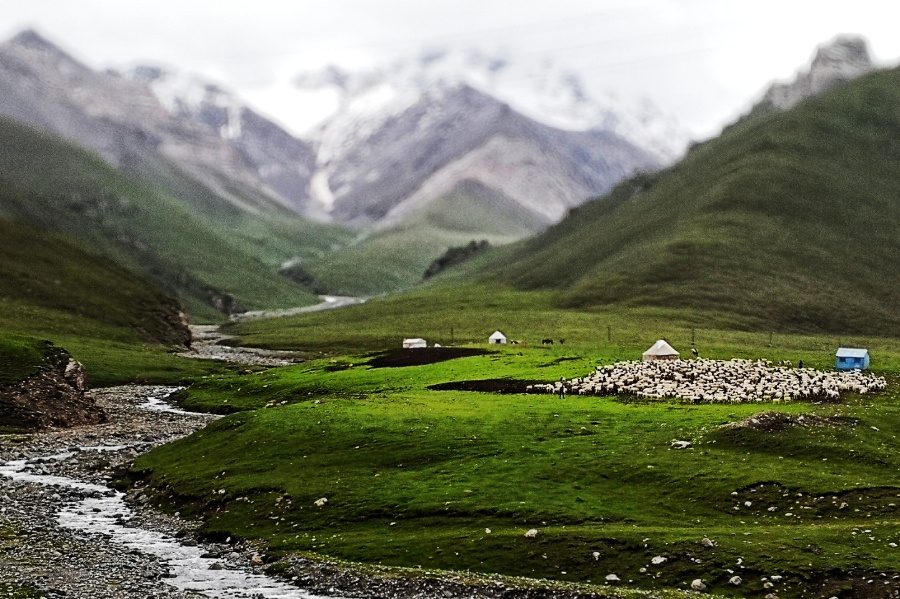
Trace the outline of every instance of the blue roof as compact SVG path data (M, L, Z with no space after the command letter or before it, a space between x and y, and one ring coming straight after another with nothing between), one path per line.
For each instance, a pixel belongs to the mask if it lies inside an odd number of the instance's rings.
M868 355L868 350L864 348L838 348L838 349L835 355L837 357L846 357L863 358Z

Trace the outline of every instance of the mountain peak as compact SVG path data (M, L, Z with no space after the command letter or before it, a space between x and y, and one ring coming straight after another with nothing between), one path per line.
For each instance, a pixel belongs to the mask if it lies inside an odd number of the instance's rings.
M496 52L487 52L476 48L460 49L438 47L425 50L411 57L365 69L353 70L330 66L320 71L301 74L293 82L299 90L307 92L329 91L333 94L335 110L330 119L346 120L340 113L350 108L357 120L360 116L361 99L394 97L398 103L367 104L379 111L386 109L395 113L429 90L467 86L492 97L531 119L561 130L573 132L610 132L625 138L666 162L680 155L688 140L688 135L673 119L648 102L626 102L611 93L592 93L577 73L551 60L525 61Z
M808 68L798 73L792 82L772 84L759 104L781 110L785 110L810 97L817 95L860 76L874 69L865 39L855 35L841 35L818 48Z
M9 44L15 46L30 50L42 51L64 56L68 56L65 52L34 29L28 28L20 32L10 39Z

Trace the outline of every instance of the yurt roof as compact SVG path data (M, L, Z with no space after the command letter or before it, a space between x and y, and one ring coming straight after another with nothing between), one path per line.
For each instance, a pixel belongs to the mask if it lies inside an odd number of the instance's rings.
M672 346L662 339L655 342L654 345L643 353L644 356L664 356L679 355L679 352L675 350Z

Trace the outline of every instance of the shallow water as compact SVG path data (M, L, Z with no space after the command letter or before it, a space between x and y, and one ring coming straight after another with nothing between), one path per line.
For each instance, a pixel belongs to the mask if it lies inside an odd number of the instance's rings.
M101 485L88 483L65 477L33 472L32 466L44 461L60 461L72 457L75 452L64 452L25 460L15 460L0 464L0 475L19 481L79 490L94 495L81 501L64 506L56 516L60 526L76 530L86 535L101 536L107 541L160 558L168 567L172 577L164 579L165 583L180 589L198 592L210 597L223 598L310 599L321 597L268 577L241 570L224 569L214 570L209 569L218 559L200 557L207 551L202 547L182 546L176 538L157 532L124 525L133 513L124 502L124 494ZM153 410L181 411L168 405L159 397L141 406ZM123 446L94 446L79 449L97 451L119 451Z

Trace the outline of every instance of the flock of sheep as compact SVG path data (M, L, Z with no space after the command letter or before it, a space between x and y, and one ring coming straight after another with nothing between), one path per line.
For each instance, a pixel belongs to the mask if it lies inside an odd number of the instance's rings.
M867 393L884 390L887 384L883 377L860 371L822 371L809 368L793 368L772 365L769 361L692 359L688 360L626 361L599 367L591 375L551 384L536 384L527 386L527 392L542 393L597 395L622 395L653 399L677 398L697 403L730 403L803 400L818 401L824 400L835 401L845 392Z

